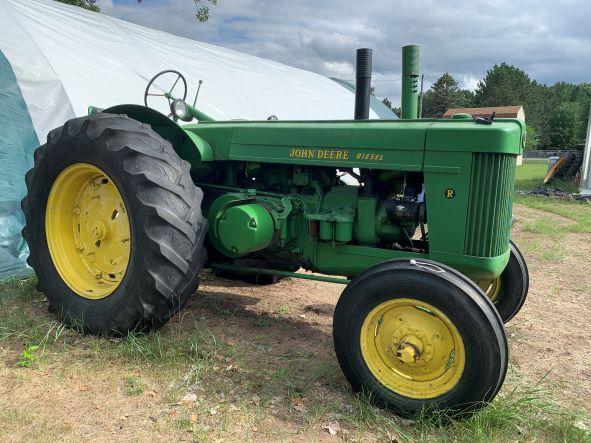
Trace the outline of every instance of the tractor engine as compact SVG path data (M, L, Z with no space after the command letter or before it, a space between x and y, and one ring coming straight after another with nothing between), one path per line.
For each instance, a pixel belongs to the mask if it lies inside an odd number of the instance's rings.
M364 171L359 174L351 170L299 166L244 163L234 171L236 175L236 188L246 190L241 192L225 192L225 186L205 185L210 229L209 237L216 250L225 256L237 258L256 253L270 256L276 251L283 255L287 251L299 258L299 264L309 267L313 264L301 244L317 241L333 244L351 244L375 247L394 248L399 247L422 249L425 238L414 238L418 227L426 222L422 173L400 173L389 171ZM346 184L344 180L355 183Z

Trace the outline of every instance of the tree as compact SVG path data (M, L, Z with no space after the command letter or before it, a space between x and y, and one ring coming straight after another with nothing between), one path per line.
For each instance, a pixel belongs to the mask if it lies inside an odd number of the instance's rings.
M564 82L557 82L552 87L548 88L547 99L552 112L558 109L564 119L565 115L570 115L575 121L571 122L574 127L576 144L583 143L586 136L589 108L591 101L591 83L584 83L577 85ZM575 114L567 108L572 108L579 111ZM553 144L556 140L556 137L554 137Z
M197 10L196 14L196 18L199 22L203 23L208 21L210 17L210 8L208 4L202 4L206 1L198 0L194 0ZM217 5L218 0L206 0L213 5Z
M484 78L478 84L474 97L475 106L511 106L518 105L523 106L528 124L537 135L538 143L547 146L551 143L551 135L548 129L548 115L552 112L552 107L547 99L548 88L544 85L540 85L521 69L506 63L495 64L492 69L488 70Z
M561 148L575 148L577 144L581 141L579 137L580 116L584 114L580 103L572 102L564 102L549 116L548 122L551 132L551 141L552 145Z
M193 0L195 4L196 10L196 18L199 22L203 23L208 21L210 17L210 5L217 5L218 0ZM55 0L63 3L81 7L95 12L100 12L100 7L96 4L96 0ZM138 0L139 5L143 3L143 0Z
M500 106L523 105L532 90L532 82L529 76L525 72L518 68L502 62L500 65L495 64L492 69L488 70L483 80L479 81L475 93L474 101L477 106Z
M390 99L386 97L382 100L382 102L383 104L393 111L396 116L400 117L401 113L401 108L392 106L392 103Z
M56 0L56 1L67 4L82 7L82 8L96 12L100 12L100 7L96 5L96 0Z
M530 124L526 124L526 131L525 150L532 150L537 148L540 142L539 135L535 127Z
M196 10L196 18L199 22L203 23L208 21L210 17L210 5L217 5L218 0L193 0L195 4ZM144 0L138 0L138 3L142 3Z
M459 92L459 99L458 104L455 105L458 107L472 107L474 103L474 92L466 89L461 89Z
M465 107L470 105L472 101L472 92L460 89L457 81L448 73L444 73L431 87L425 94L423 100L423 116L430 117L441 118L448 109L456 107Z

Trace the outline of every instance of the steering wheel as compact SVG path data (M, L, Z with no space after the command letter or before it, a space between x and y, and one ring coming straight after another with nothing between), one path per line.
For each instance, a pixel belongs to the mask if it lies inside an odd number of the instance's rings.
M187 83L185 77L179 72L175 70L164 70L153 77L149 82L146 88L144 96L144 103L146 107L149 107L148 100L148 96L164 97L168 100L169 108L174 98L175 98L172 93L182 79L181 87L183 87L182 100L186 100L187 92ZM154 82L160 77L167 74L172 74L176 75L176 78L170 89L166 91L160 86ZM154 88L162 92L160 93L151 93L152 86L154 86ZM172 117L172 113L169 113L168 117Z

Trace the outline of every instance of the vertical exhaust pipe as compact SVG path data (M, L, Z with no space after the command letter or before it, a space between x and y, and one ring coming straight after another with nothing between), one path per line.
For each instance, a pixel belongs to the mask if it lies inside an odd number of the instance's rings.
M372 49L368 48L361 48L356 50L356 77L355 100L355 105L354 118L357 120L362 120L369 119L370 99L370 94L372 71Z
M419 46L415 45L410 45L402 47L402 86L401 119L415 119L419 118L419 114L418 110L419 104Z

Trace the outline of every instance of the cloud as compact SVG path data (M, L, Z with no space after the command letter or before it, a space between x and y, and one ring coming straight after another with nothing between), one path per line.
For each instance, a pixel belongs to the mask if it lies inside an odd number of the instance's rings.
M459 79L460 88L465 89L467 89L471 91L475 91L477 88L480 78L475 77L469 74L462 74L460 80Z
M104 12L108 12L113 9L114 5L113 0L97 0L97 4L101 9Z
M450 72L465 87L474 89L478 80L496 63L507 62L522 68L538 81L551 84L557 81L588 82L591 69L591 29L586 21L591 15L591 3L584 0L543 1L523 0L519 2L509 0L460 2L444 2L433 0L418 0L414 2L401 2L389 0L301 0L294 2L271 0L219 0L218 6L213 7L210 22L203 24L196 23L194 2L190 0L144 0L141 5L135 0L98 0L104 13L140 24L198 40L223 46L329 76L352 79L354 75L355 48L370 47L374 49L374 76L377 96L390 96L396 104L400 96L401 45L421 44L421 66L427 89L443 72Z

